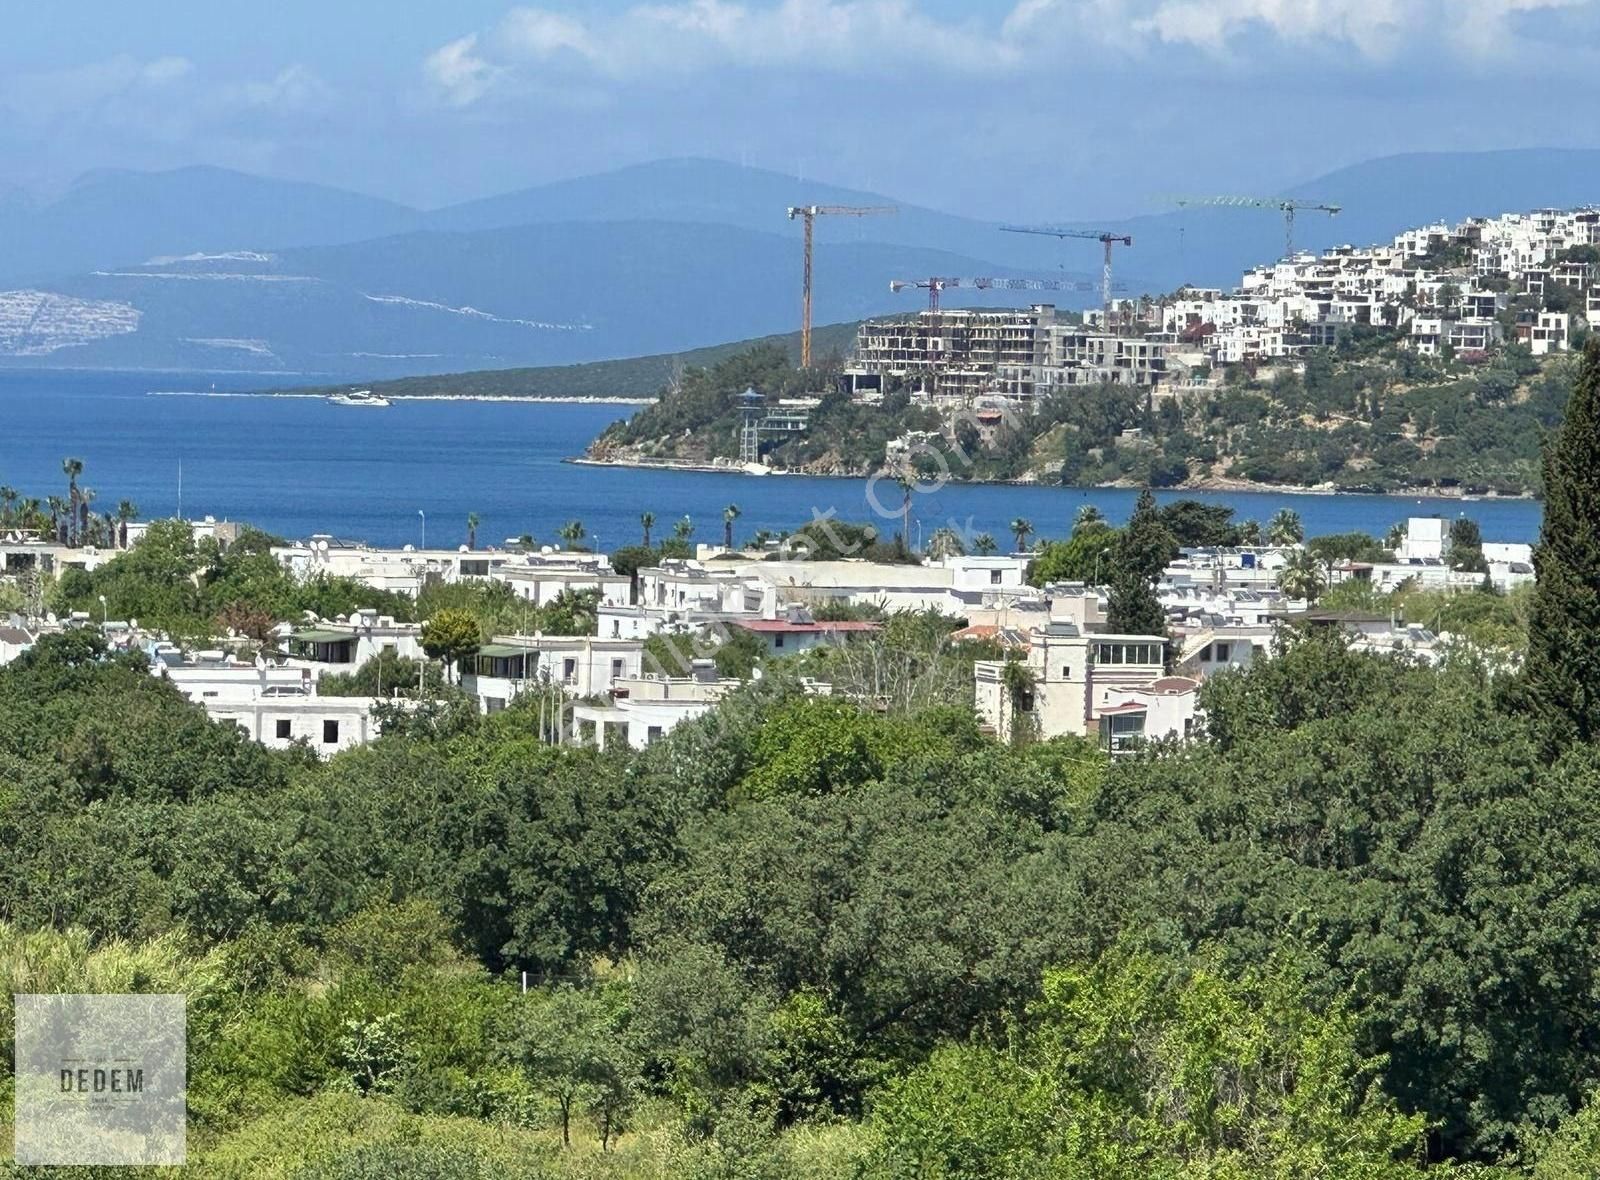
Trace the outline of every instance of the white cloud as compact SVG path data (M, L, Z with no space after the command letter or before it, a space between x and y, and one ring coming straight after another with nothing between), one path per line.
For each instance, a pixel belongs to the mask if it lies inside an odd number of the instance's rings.
M474 103L488 91L502 71L475 53L478 40L477 34L468 34L441 47L428 57L424 64L424 74L450 106L464 106Z
M302 65L295 64L286 67L271 79L238 83L228 89L225 95L227 100L252 108L283 113L293 113L317 110L328 105L335 97L332 87L312 71Z
M424 71L450 105L471 106L503 81L584 74L614 81L673 79L712 68L785 69L861 74L925 72L967 76L1069 68L1069 63L1102 60L1107 52L1139 54L1160 46L1183 46L1226 61L1248 37L1255 52L1262 34L1293 52L1322 48L1336 54L1354 51L1356 60L1387 61L1408 48L1433 44L1465 57L1505 56L1517 47L1514 19L1528 13L1596 5L1597 0L1389 0L1193 0L1016 0L1007 7L971 6L978 15L941 20L929 15L916 0L641 0L586 19L536 6L513 7L494 28L449 42L427 58Z

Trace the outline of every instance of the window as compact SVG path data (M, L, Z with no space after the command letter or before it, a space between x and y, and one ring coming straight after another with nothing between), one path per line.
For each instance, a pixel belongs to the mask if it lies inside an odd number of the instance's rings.
M291 723L290 719L284 718L280 718L275 721L275 735L278 740L288 740L291 736Z
M1071 669L1069 665L1063 665L1061 669L1060 678L1063 680L1071 680Z
M611 663L611 676L613 680L622 678L624 674L624 661L621 659L613 659Z
M563 670L562 677L565 682L570 682L574 679L576 670L576 658L567 658L563 660Z
M1224 663L1229 662L1231 651L1229 643L1219 643L1214 645L1214 655L1216 661Z
M662 734L662 727L658 726L649 726L647 732L647 742L652 744L661 738Z
M774 636L773 644L775 648L783 648L785 641L785 636L779 633Z
M1002 582L1002 571L998 569L989 571L989 580L991 585L1000 585Z
M326 718L323 722L323 744L336 744L339 739L339 721Z

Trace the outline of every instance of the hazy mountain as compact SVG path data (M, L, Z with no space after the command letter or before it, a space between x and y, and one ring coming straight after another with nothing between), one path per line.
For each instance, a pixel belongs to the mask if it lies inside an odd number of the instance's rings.
M80 302L58 320L99 324L98 332L76 331L71 348L40 353L41 343L14 362L271 370L381 376L477 368L559 364L672 351L792 330L799 321L800 261L796 243L782 236L717 225L636 221L553 223L467 233L420 232L349 244L118 268L52 284L52 291ZM871 242L827 243L817 248L815 317L818 323L923 306L922 292L889 293L889 276L987 272L1002 268L952 252ZM1016 293L995 293L986 300L1014 303ZM24 306L13 318L37 318ZM0 343L6 308L0 303Z
M0 279L6 283L142 262L156 256L266 249L284 244L307 245L356 240L404 231L418 225L418 213L395 203L324 186L269 179L217 168L193 167L161 172L104 171L88 174L58 199L26 208L12 203L0 223Z
M560 364L678 350L793 329L799 318L799 228L783 214L790 203L899 204L896 216L822 219L817 233L817 322L918 307L920 294L889 295L887 281L937 274L1092 277L1100 257L1097 243L1003 233L994 225L873 194L708 160L670 160L549 185L423 214L372 197L205 168L91 175L58 200L34 206L10 199L0 229L0 352L6 363L258 368L385 376L500 366ZM1343 205L1338 218L1307 212L1297 219L1297 243L1304 248L1381 241L1414 224L1599 199L1600 151L1531 150L1395 156L1346 168L1294 187L1285 194ZM1231 287L1246 267L1282 255L1283 219L1275 209L1195 208L1081 227L1131 233L1135 245L1117 252L1117 275L1131 293L1167 291L1185 282ZM953 300L974 305L1027 302L1029 295L1010 293ZM1080 295L1053 297L1062 306L1083 306Z
M888 215L819 217L816 241L837 243L869 241L949 250L1018 267L1030 268L1042 278L1054 273L1062 261L1054 243L998 231L998 224L947 214L901 198L709 159L684 158L656 161L440 209L426 215L431 229L474 230L557 221L665 221L722 224L799 238L802 226L787 219L786 208L799 205L895 206L896 212ZM1092 244L1071 256L1073 268L1082 269L1094 263Z

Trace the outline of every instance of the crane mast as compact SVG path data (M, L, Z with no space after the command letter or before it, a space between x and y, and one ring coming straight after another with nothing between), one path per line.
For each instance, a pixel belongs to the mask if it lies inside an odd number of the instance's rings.
M1118 244L1129 247L1133 244L1132 236L1097 230L1082 230L1053 226L1030 226L1002 225L1001 231L1053 236L1063 240L1069 238L1101 241L1104 250L1101 285L1102 303L1109 327L1112 306L1113 247Z
M801 367L808 370L811 366L813 259L814 224L816 216L831 215L863 216L895 213L898 207L888 206L805 205L788 207L787 214L790 220L803 220L803 255L801 350Z

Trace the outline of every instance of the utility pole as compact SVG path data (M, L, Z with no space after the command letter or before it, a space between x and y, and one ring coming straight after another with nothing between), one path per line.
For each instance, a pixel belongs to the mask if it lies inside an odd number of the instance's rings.
M787 214L790 220L801 219L803 223L803 266L801 344L801 368L810 369L812 361L811 337L812 333L813 249L815 217L822 215L848 215L857 217L898 212L896 206L805 205L788 207Z

